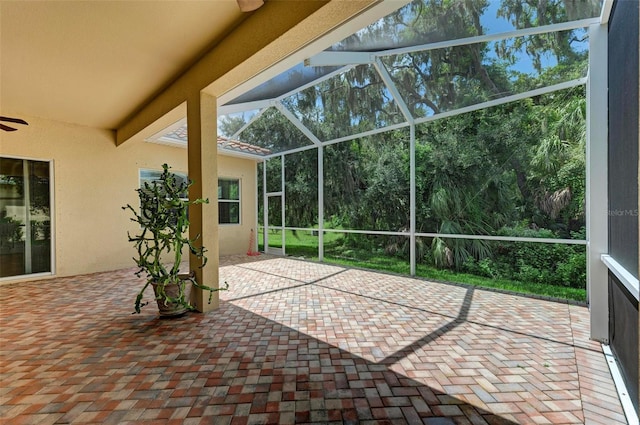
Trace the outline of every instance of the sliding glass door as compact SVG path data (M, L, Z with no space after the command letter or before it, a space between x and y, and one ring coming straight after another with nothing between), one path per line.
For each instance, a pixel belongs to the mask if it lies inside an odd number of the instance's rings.
M51 162L0 157L0 278L47 272L52 272L51 227Z

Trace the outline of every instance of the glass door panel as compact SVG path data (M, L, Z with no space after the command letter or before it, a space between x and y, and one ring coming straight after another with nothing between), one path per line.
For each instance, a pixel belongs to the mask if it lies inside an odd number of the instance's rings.
M0 277L17 276L51 271L51 237L50 166L49 162L25 160L10 158L0 158Z
M282 214L282 195L268 195L267 212L267 221L265 229L267 230L267 253L279 255L284 255L284 232Z
M34 161L28 161L30 189L29 215L30 233L31 273L51 272L51 236L50 181L50 165L48 162Z

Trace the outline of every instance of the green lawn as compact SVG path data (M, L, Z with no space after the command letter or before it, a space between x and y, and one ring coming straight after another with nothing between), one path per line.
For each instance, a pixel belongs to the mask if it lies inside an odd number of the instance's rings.
M458 273L451 270L445 270L437 269L423 265L417 265L416 269L416 274L421 277L437 280L451 282L463 283L481 287L491 288L511 291L519 293L544 296L577 301L586 302L586 290L582 289L553 285L534 283L530 283L512 280L497 278L490 278L464 273Z
M438 269L419 263L416 268L416 276L441 281L466 284L481 287L511 291L519 293L557 298L582 302L586 301L586 290L560 286L523 282L514 280L484 277L466 273L461 273L446 269ZM325 245L324 261L328 263L383 271L406 275L410 275L410 266L409 262L395 256L386 255L382 252L372 252L367 250L345 249L342 244L343 234L337 233L325 233L324 239ZM295 232L286 230L286 254L302 258L318 261L318 237L313 235L310 231L301 231ZM281 248L281 234L278 230L270 233L269 246ZM260 245L259 249L263 251L262 238L262 231L259 231L258 240Z

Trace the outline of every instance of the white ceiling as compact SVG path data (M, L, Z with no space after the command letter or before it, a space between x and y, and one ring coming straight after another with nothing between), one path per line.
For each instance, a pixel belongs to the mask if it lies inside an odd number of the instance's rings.
M236 0L197 1L189 0L160 1L15 1L0 0L0 112L10 108L12 112L99 128L114 129L143 104L176 78L250 14L240 12Z

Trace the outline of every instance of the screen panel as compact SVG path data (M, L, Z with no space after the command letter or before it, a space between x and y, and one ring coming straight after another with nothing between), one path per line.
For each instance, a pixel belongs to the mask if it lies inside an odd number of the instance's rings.
M611 272L609 278L609 321L610 347L616 358L631 399L637 413L638 409L638 382L639 378L638 361L638 346L639 342L638 325L638 301L620 282Z
M617 1L610 24L608 45L609 55L609 245L610 255L628 271L638 278L638 114L638 48L638 13L639 3L635 1Z

